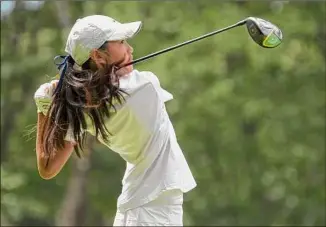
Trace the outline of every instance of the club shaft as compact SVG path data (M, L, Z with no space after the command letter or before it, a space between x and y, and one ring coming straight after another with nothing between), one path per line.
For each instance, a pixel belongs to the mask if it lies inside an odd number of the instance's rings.
M121 66L124 67L133 64L135 64L148 59L156 56L167 52L181 47L189 44L203 39L217 34L228 30L238 26L240 26L246 23L246 20L242 20L237 23L221 29L214 31L198 37L184 42L167 48L153 53L137 59L133 61L126 64L127 65Z

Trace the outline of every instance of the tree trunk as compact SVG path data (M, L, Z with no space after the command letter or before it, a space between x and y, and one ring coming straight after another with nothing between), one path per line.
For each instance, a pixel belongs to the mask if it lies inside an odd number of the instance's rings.
M75 156L73 158L72 172L69 180L68 181L67 189L63 200L61 208L58 213L56 219L56 226L81 226L85 223L87 210L87 206L88 202L86 197L87 183L87 176L91 166L91 151L94 141L95 141L93 137L88 138L87 146L86 155L80 159Z
M69 14L69 6L67 1L56 1L54 2L56 11L61 28L66 29L70 27L71 25L71 20Z

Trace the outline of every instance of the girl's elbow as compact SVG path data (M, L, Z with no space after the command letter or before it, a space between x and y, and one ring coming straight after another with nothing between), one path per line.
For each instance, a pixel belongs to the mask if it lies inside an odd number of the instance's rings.
M45 180L50 180L54 178L58 173L60 171L55 171L48 168L39 168L38 171L41 178Z
M48 160L40 155L38 157L38 171L42 179L49 180L55 177L62 169L71 155L73 150L73 145L69 143L66 143L64 149L58 151L56 155L49 160ZM38 152L39 155L42 152Z

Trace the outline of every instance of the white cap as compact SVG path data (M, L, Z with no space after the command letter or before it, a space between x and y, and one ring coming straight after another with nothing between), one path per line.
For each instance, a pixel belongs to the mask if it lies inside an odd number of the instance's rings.
M128 23L123 24L109 17L100 15L92 15L77 20L73 26L69 34L66 44L65 50L75 61L80 66L86 62L89 58L92 49L96 49L101 47L106 41L111 41L124 40L132 37L137 34L143 24L140 21Z

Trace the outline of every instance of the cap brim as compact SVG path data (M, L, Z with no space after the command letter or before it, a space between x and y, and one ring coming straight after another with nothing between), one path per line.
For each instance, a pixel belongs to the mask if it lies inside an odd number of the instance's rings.
M142 22L141 21L138 21L134 22L121 24L117 27L115 31L111 36L108 41L112 41L119 40L129 39L133 37L140 31L142 26Z

